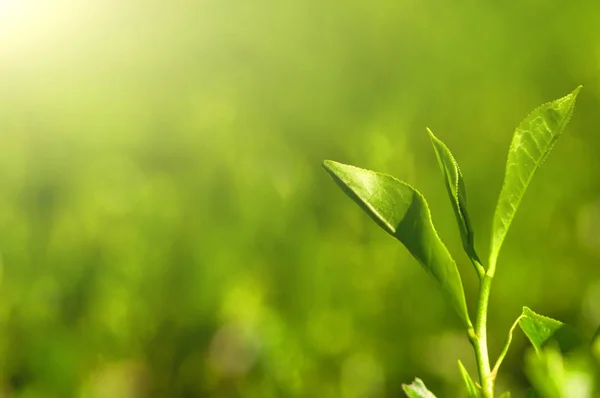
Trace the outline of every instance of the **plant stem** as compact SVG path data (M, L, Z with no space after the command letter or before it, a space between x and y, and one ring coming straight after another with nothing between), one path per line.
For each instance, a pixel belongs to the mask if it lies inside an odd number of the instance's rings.
M511 327L508 334L507 340L503 349L497 360L495 365L492 370L491 376L495 379L498 372L499 368L507 353L511 343L514 330L520 321L524 317L521 314L516 320Z
M494 377L491 371L487 343L487 315L489 298L491 289L491 285L493 278L494 267L490 267L483 277L480 281L480 288L477 309L475 328L469 330L469 338L474 348L482 393L483 398L493 398L494 390ZM477 262L480 268L482 266Z
M485 275L485 270L478 260L475 258L471 257L470 259L475 269L480 281L481 283L481 281Z

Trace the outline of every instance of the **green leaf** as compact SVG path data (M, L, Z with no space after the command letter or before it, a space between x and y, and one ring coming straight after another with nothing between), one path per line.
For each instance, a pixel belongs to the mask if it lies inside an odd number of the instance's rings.
M562 352L568 352L582 345L582 340L578 333L571 327L561 322L554 319L537 314L527 307L523 307L523 312L519 321L519 325L532 344L538 354L550 341L555 341L558 345Z
M591 346L592 354L595 356L598 361L600 361L600 327L599 327L591 341Z
M402 387L404 391L408 398L436 398L432 392L428 390L421 379L417 378L409 385L403 384Z
M595 371L595 367L590 360L589 353L584 350L562 355L557 346L548 346L539 353L528 352L525 359L525 372L532 385L542 398L589 398L598 396L595 386L599 378Z
M499 398L511 398L511 393L509 391L505 391L507 392L502 393Z
M467 327L472 327L468 314L462 283L456 264L434 228L428 206L423 196L409 185L391 176L327 160L323 164L325 169L345 192L349 196L381 227L387 232L402 242L411 253L429 274L438 282L445 293L450 299L461 318Z
M474 244L474 234L467 210L467 194L463 176L457 163L447 146L433 134L431 130L427 129L438 160L439 165L444 175L445 186L449 195L458 224L464 250L470 258L480 263L479 257L477 256ZM481 270L477 270L479 274Z
M504 181L500 194L493 221L493 231L490 258L490 267L493 271L502 244L525 192L535 173L547 156L572 115L576 98L582 86L580 86L567 96L545 104L541 106L528 115L515 131L509 151Z
M479 398L480 396L480 392L479 390L464 367L461 361L459 359L458 363L460 372L463 380L467 389L467 394L468 398Z

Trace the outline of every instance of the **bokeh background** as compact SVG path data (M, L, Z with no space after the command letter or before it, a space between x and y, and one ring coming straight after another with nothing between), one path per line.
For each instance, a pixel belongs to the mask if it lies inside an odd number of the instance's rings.
M504 245L491 298L489 343L494 358L523 305L570 323L590 337L600 322L600 114L600 4L596 1L468 1L407 0L397 1L149 0L0 0L0 384L2 397L64 397L121 398L148 397L314 397L373 398L402 396L401 385L419 375L439 397L461 397L457 358L475 374L472 352L456 315L431 280L398 242L383 232L333 184L319 163L327 158L393 174L417 187L428 199L438 231L458 261L471 310L479 284L461 246L454 218L425 128L429 127L451 148L465 175L479 253L486 258L492 216L514 127L535 107L584 85L571 123L531 186ZM522 368L527 343L518 332L498 382L498 391L509 389L519 398L529 385Z

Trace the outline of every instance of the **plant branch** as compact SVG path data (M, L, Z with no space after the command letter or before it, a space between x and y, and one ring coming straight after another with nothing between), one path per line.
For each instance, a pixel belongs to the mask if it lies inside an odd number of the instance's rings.
M485 274L485 269L481 264L476 258L470 257L471 263L472 263L479 278L480 282L484 278Z
M507 353L511 343L514 330L520 321L524 317L521 314L515 321L511 327L509 331L505 345L498 358L495 364L491 373L491 377L494 379L496 378L499 368Z

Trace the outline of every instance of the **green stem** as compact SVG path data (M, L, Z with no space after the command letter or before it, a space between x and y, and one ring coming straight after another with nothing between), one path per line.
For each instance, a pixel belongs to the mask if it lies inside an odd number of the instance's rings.
M500 366L507 353L511 343L514 330L520 321L524 317L521 314L516 320L511 327L504 347L498 358L494 367L491 374L494 380L498 372Z
M478 276L480 281L482 280L485 275L485 270L484 268L476 258L471 257L470 259L472 264L473 265Z
M489 298L493 276L490 272L490 268L481 281L474 333L472 333L471 339L474 346L482 394L484 398L493 398L494 378L492 377L488 352L487 341L487 315Z

